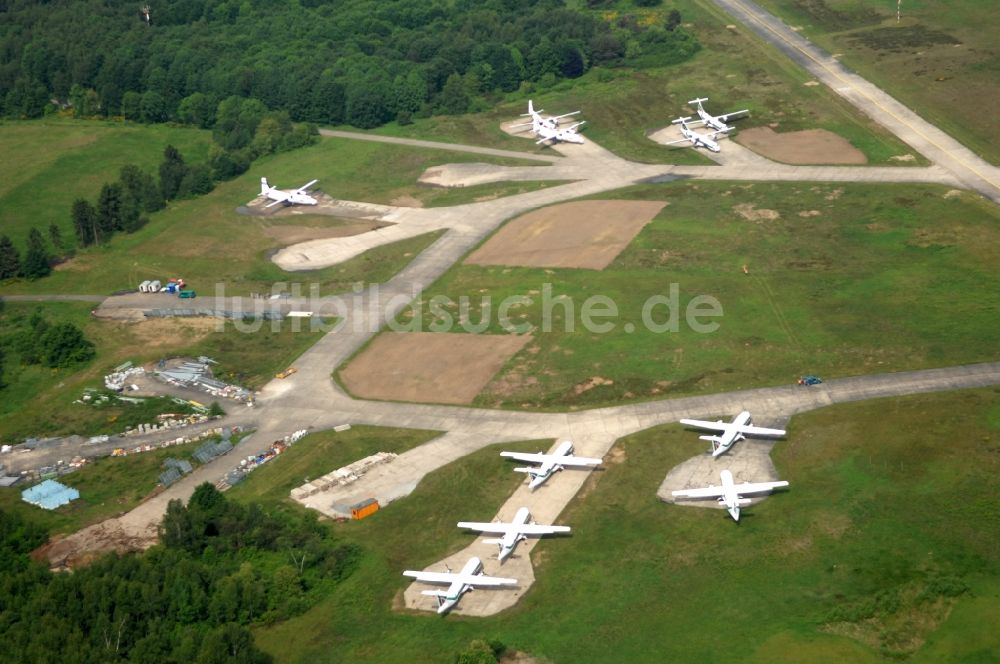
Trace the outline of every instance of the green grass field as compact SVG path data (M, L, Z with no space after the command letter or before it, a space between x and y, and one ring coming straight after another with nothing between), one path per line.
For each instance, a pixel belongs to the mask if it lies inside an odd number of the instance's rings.
M166 210L150 215L150 224L133 234L116 236L106 245L80 251L76 257L58 267L52 276L35 282L9 281L0 286L5 293L108 293L135 286L144 279L183 276L197 290L212 292L216 284L223 284L229 296L268 291L274 282L308 280L319 283L325 292L346 290L355 281L378 282L391 277L434 239L426 236L382 247L335 268L308 273L284 273L267 260L267 253L283 245L268 232L281 225L337 227L345 220L328 217L247 217L234 211L259 193L259 177L266 176L277 186L297 186L312 178L319 178L319 189L336 198L390 204L401 200L429 205L451 205L537 189L546 183L503 183L450 190L416 185L417 178L427 167L448 162L481 161L511 165L536 165L530 162L339 139L323 139L317 145L259 160L244 175L199 198L172 202ZM102 183L115 178L122 163L156 166L167 140L185 148L184 140L207 149L207 133L156 126L145 128L90 122L25 122L0 125L0 150L15 157L4 164L20 163L25 172L33 174L25 183L0 194L0 214L20 214L13 225L15 239L41 218L43 235L53 220L63 226L63 235L72 241L69 213L72 200L81 195L95 200ZM53 161L51 153L30 150L30 140L47 132L62 138L62 156ZM191 149L192 161L198 161L197 150ZM143 143L143 130L149 130L149 139Z
M907 0L901 4L901 22L896 22L896 2L892 0L873 2L857 0L761 0L760 4L781 17L790 25L802 27L802 33L830 52L842 54L842 61L991 163L1000 164L1000 149L995 138L1000 129L1000 118L990 110L1000 102L1000 85L996 74L1000 71L1000 53L996 50L997 19L995 3L983 0L955 0L946 3L923 0Z
M242 333L228 323L223 331L214 331L221 321L215 319L161 320L133 324L98 319L90 315L91 304L83 303L6 303L0 318L0 325L17 316L25 317L39 307L50 322L72 322L84 330L85 336L96 345L97 357L83 368L51 369L37 365L21 366L14 355L8 355L3 376L7 386L0 391L0 441L19 442L23 437L48 435L116 433L125 428L118 422L131 406L124 404L99 408L74 403L87 387L103 387L102 376L127 359L137 364L170 357L207 355L217 360L216 373L221 379L238 383L253 389L260 387L317 341L323 332L304 328L294 332L289 320L272 329L269 322L253 333Z
M72 202L81 197L95 202L103 183L117 181L122 165L135 164L155 175L167 144L178 147L187 162L206 162L211 138L210 132L188 128L179 128L162 125L140 125L110 122L45 119L37 121L0 122L0 154L4 155L0 167L0 229L12 239L22 252L30 229L37 227L47 240L49 224L57 224L70 247L76 245L70 215Z
M511 308L511 323L533 327L534 339L500 371L475 402L482 406L563 410L674 396L790 383L810 372L826 378L996 360L995 324L1000 306L998 208L977 197L934 186L677 183L625 189L602 198L666 200L669 204L604 271L456 265L422 296L424 330L443 320L429 305L440 294L457 303L463 295L471 301L468 317L473 325L482 319L481 297L487 292L493 301L488 332L501 333L498 308L510 296L526 296L532 304ZM653 295L669 296L672 283L678 288L679 331L656 332L644 325L642 309ZM685 307L699 294L717 298L723 313L716 332L700 334L685 323ZM594 295L608 296L617 307L618 317L594 319L612 324L609 332L590 331L582 325L583 304ZM443 308L456 321L450 331L461 332L458 305ZM666 322L667 306L658 306L650 316L656 324ZM572 313L557 298L570 297ZM545 330L546 310L552 328Z
M991 504L998 487L997 459L999 391L984 389L835 406L794 418L787 441L777 442L773 455L781 476L791 482L790 489L749 510L737 526L724 512L666 505L656 500L655 491L670 467L705 450L693 434L674 425L645 431L618 441L625 459L595 474L558 521L573 526L573 536L542 541L535 549L536 583L515 608L496 617L477 619L393 611L406 582L399 571L428 564L465 545L470 537L452 526L458 518L489 515L519 481L491 448L470 456L429 475L413 494L364 521L329 526L366 551L358 571L313 610L282 624L256 630L256 640L280 662L446 662L475 638L495 639L548 661L606 662L719 661L739 651L748 661L876 661L913 655L914 661L988 661L1000 646L991 624L1000 614L1000 522ZM240 490L262 498L270 494L268 478L252 476Z
M679 65L641 70L597 69L571 83L565 81L548 90L512 93L497 108L484 113L455 117L433 117L402 128L392 123L376 132L486 145L519 150L537 149L528 140L511 137L500 131L499 124L526 111L527 96L533 97L536 107L555 114L581 109L587 122L582 133L624 158L647 163L713 163L692 149L667 149L645 138L648 132L661 128L685 111L686 102L696 97L709 97L708 110L720 113L749 108L751 117L735 122L737 129L771 125L779 132L821 127L842 135L864 153L871 163L911 164L924 163L920 157L911 162L892 161L892 157L913 153L908 147L823 86L805 86L810 77L778 51L742 31L726 28L733 20L707 0L682 0L648 10L638 10L631 6L603 11L612 20L621 13L637 12L660 21L671 8L678 8L704 47L693 59Z

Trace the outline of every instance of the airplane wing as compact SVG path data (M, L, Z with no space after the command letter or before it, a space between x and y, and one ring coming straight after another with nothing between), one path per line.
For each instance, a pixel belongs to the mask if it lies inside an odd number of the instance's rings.
M517 524L492 522L491 523L481 522L458 522L457 527L462 528L466 528L482 532L489 533L505 534L510 531L518 529Z
M524 524L517 527L517 531L522 534L531 535L539 535L566 532L570 532L571 528L567 526L555 526L528 524Z
M488 523L466 522L458 522L458 527L467 528L487 533L505 534L509 532L517 532L523 534L537 535L561 532L570 532L570 527L562 526L550 526L530 524Z
M744 114L746 114L749 112L748 109L741 110L722 115L717 116L722 122L726 122L730 118Z
M741 426L736 428L741 433L757 435L765 435L782 436L786 435L786 431L782 430L753 426Z
M729 428L730 424L723 422L714 422L690 419L681 419L679 422L686 425L706 429L717 431L724 431Z
M282 191L282 197L275 200L271 203L265 206L265 209L269 208L284 202L288 200L289 196Z
M298 191L303 192L318 182L318 179L315 179L299 188Z
M431 572L407 570L402 573L405 576L414 578L420 581L436 583L451 583L460 580L461 575L459 574L444 572Z
M721 497L724 493L724 488L721 486L710 486L710 487L672 491L672 496L696 498Z
M684 139L676 140L664 143L664 145L668 145L684 143L689 143L693 142L689 139L685 138Z
M789 482L785 481L778 481L776 482L752 483L746 483L735 485L734 486L736 493L741 495L744 494L757 493L771 490L775 488L784 487L789 485Z

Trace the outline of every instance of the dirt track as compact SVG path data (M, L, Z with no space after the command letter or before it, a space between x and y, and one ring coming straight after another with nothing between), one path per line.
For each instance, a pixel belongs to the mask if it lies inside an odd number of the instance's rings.
M667 203L658 201L580 201L547 207L529 213L510 222L465 260L468 264L543 267L605 269L649 221L653 219Z
M530 339L530 335L513 335L455 334L420 332L384 334L380 336L341 372L340 376L350 391L361 398L386 400L459 404L469 404L506 361L523 347Z
M793 132L777 133L769 127L757 127L741 131L736 137L736 141L766 158L783 163L800 165L819 164L866 164L867 160L864 154L843 137L823 129L812 129Z

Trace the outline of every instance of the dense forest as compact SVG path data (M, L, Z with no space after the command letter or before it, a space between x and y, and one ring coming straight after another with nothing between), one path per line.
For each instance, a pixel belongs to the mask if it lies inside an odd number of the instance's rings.
M272 659L256 647L248 626L285 619L308 608L321 593L353 571L359 552L352 546L337 543L312 514L275 516L256 505L233 504L207 483L196 490L187 506L172 500L160 528L160 544L142 555L108 556L71 573L53 573L30 558L29 552L46 541L46 532L14 515L0 511L0 632L3 636L3 661L30 663L134 662L199 664L232 663L262 664Z
M696 39L682 27L679 12L661 6L649 13L600 12L567 8L561 0L249 0L177 0L165 3L150 2L148 21L138 0L1 0L0 5L0 90L4 116L33 118L57 108L71 108L78 116L111 116L146 122L179 121L212 128L220 101L234 97L257 100L270 111L286 111L291 120L327 124L345 123L366 128L436 113L457 114L484 107L496 95L517 90L528 91L580 76L593 66L652 66L684 61L699 49ZM644 0L641 5L658 5L660 0ZM608 3L591 0L589 7Z

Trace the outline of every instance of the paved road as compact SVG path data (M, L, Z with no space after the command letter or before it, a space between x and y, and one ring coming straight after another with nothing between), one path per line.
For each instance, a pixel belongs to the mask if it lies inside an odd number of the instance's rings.
M777 18L750 0L714 0L714 2L745 25L759 36L775 46L846 100L936 164L946 169L967 186L1000 203L1000 171L879 88L855 73Z
M101 295L84 295L62 294L40 294L38 295L0 295L0 301L21 302L65 301L80 301L101 303L108 297Z

